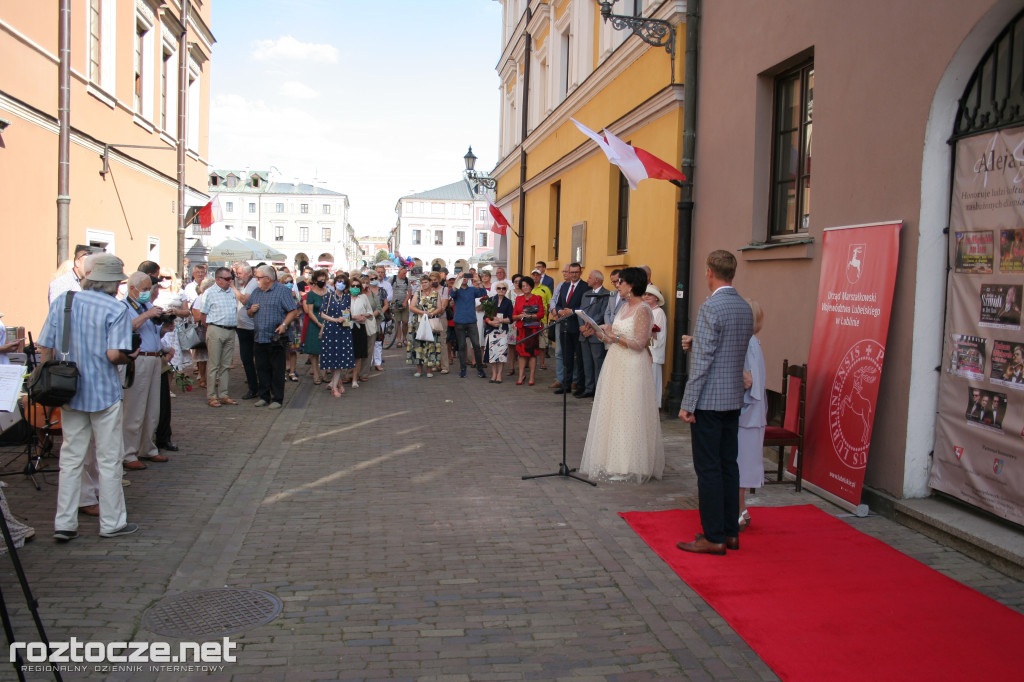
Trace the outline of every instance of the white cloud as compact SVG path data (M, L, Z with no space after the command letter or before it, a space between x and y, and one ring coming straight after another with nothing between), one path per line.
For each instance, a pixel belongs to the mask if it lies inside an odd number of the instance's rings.
M319 97L320 93L316 90L300 82L294 81L290 81L283 84L279 90L280 95L293 99L300 99L304 100L315 99Z
M308 43L300 41L288 34L276 40L261 40L253 42L251 56L255 61L268 61L276 59L306 60L315 62L334 63L338 62L338 49L331 45L327 44Z

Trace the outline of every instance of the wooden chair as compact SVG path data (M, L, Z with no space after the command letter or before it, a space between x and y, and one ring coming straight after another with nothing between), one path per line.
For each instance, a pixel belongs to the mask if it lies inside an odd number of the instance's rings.
M777 482L782 482L785 468L785 447L795 448L798 452L796 464L796 491L800 492L802 488L802 469L805 456L804 447L807 365L789 365L788 360L784 360L782 389L780 405L780 426L766 426L763 447L778 448L778 461ZM798 386L791 385L792 380L796 382Z

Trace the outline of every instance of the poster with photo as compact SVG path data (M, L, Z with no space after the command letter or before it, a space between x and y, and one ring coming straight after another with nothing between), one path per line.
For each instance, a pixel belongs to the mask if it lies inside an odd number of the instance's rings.
M967 394L967 406L965 412L965 418L970 424L1001 430L1007 408L1007 398L1006 394L974 387L970 387Z
M994 235L992 230L987 231L955 232L956 245L955 250L955 272L965 274L992 274L994 262Z
M982 337L960 334L953 334L950 355L949 373L969 379L983 380L985 376L984 370L986 359L986 339Z
M1024 274L1024 229L1009 229L1000 231L1000 264L999 269L1001 273L1019 273Z
M1024 391L1024 342L993 340L992 365L989 379L991 383L1006 386L1013 389Z
M982 284L980 294L980 305L979 326L1012 329L1020 329L1021 309L1021 302L1024 285L1000 284Z

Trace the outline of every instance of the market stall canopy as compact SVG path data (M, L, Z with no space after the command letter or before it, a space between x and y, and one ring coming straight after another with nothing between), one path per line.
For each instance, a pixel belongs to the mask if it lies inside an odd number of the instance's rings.
M225 240L213 247L207 256L210 261L242 261L259 260L263 261L286 260L286 255L269 246L251 238L234 238Z

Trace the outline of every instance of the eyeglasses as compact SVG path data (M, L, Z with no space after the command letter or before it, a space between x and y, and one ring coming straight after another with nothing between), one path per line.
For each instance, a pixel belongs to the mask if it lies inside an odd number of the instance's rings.
M507 289L507 287L496 287L496 290L502 291L506 291Z
M158 279L161 281L171 281L172 278L169 276L162 276Z
M221 276L216 278L216 279L220 280L231 281L235 280L233 276Z

